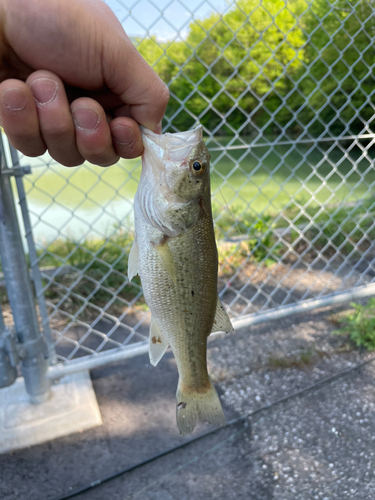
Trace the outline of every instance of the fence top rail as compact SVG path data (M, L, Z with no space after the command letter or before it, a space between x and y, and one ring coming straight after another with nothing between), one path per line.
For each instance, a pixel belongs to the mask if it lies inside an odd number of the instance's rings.
M246 144L226 146L218 147L216 148L208 147L209 151L235 150L238 149L249 149L257 147L267 147L274 146L293 145L326 142L334 142L352 140L356 141L359 140L364 140L375 139L375 134L362 134L360 135L351 135L334 137L308 138L301 139L297 138L293 140L285 140L265 142L255 142Z

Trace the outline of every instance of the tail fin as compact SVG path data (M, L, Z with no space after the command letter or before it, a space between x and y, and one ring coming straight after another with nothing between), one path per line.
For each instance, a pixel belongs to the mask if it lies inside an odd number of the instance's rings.
M218 395L214 386L210 380L210 386L206 391L201 393L196 391L184 389L179 385L176 396L177 400L176 416L179 432L183 435L191 433L194 429L197 421L206 421L214 425L221 426L225 424L225 418Z

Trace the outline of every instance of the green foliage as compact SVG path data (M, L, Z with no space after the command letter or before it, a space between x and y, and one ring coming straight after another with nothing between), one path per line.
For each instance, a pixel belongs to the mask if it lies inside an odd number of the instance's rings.
M353 258L369 245L369 242L375 240L375 226L373 220L373 212L375 208L375 202L371 199L362 201L351 207L340 207L325 208L323 212L321 207L307 207L302 213L298 205L290 203L288 209L284 211L284 217L278 219L277 228L285 227L285 221L296 219L294 225L300 226L305 238L300 240L300 232L292 229L290 240L296 252L303 252L312 241L312 252L324 249L325 254L337 253L338 246L342 255L351 255ZM222 267L227 260L226 272L235 268L246 259L269 266L275 263L282 254L286 247L283 243L276 244L279 240L275 232L275 223L276 215L265 214L260 218L255 216L252 210L243 210L242 205L231 205L225 212L214 204L213 211L216 238L219 243L219 262ZM247 236L242 245L234 241L241 235ZM308 230L304 230L303 226L309 223L311 219L315 220L313 226ZM227 244L221 247L220 242L228 239L233 241L231 246ZM299 242L294 245L298 238Z
M186 41L180 41L159 43L159 48L155 39L144 40L138 46L138 50L155 69L164 81L170 84L170 89L173 94L168 107L167 116L172 117L174 125L182 129L193 126L195 119L190 112L199 117L201 123L211 130L217 129L224 134L232 133L231 127L235 129L241 128L247 114L253 114L260 125L269 122L269 113L259 108L259 99L267 94L266 101L271 112L280 106L280 99L276 94L285 95L290 89L290 79L283 73L286 66L293 75L302 64L303 55L301 49L304 42L303 34L294 18L302 14L305 4L304 0L290 0L287 10L282 0L264 0L261 5L258 0L238 0L234 7L221 17L216 13L203 20L196 19L190 25ZM221 126L221 114L228 114L226 121L230 127ZM252 126L247 126L240 131L247 134L252 131ZM239 99L242 111L235 106L235 99ZM216 111L208 105L212 99ZM220 92L223 85L226 92Z
M283 126L291 133L300 133L303 126L309 124L309 131L314 134L325 132L327 126L334 134L363 130L363 124L371 121L375 102L375 95L372 91L374 77L372 31L372 8L369 3L359 0L316 0L312 2L300 0L237 0L234 6L222 16L215 13L204 19L196 19L190 24L186 40L160 42L153 38L139 40L138 50L155 69L163 80L170 85L172 95L166 114L175 126L182 130L194 126L197 116L201 123L217 135L233 135L233 130L250 135L259 127L265 128L263 133L277 133ZM287 99L288 108L281 103L283 98ZM250 124L243 124L250 117ZM270 114L275 112L275 120ZM225 125L221 118L225 115Z
M218 217L219 211L216 207L214 208L215 228L216 237L218 241L219 264L226 274L229 274L231 270L235 270L244 260L248 259L253 262L261 263L267 266L274 264L278 255L280 255L281 245L275 245L277 240L273 231L273 218L269 215L265 215L260 219L255 217L248 211L243 212L239 206L234 205ZM242 235L247 237L245 239L241 239L237 242L221 244L220 240L224 238L231 239L232 237L236 239Z
M339 322L343 324L342 328L333 332L334 334L349 335L351 341L358 347L363 347L368 350L375 350L375 298L371 298L365 306L354 303L349 304L355 309L344 317L339 319Z
M249 242L248 240L251 256L257 262L264 262L267 266L272 264L277 261L274 257L280 254L281 245L275 245L276 239L272 229L273 225L271 216L263 216L263 218L258 220L255 225L249 228ZM272 255L270 255L271 249L272 247Z
M105 307L108 312L119 312L127 305L121 299L131 301L139 292L140 281L137 276L131 284L126 284L124 277L127 273L128 255L133 238L129 233L119 230L114 236L106 241L102 239L86 240L78 245L73 240L57 240L49 246L40 259L40 267L55 266L72 266L66 272L56 276L45 292L48 299L55 303L62 301L59 308L74 315L83 306L86 298L90 303L100 307ZM92 315L97 315L97 310L89 307L82 309L81 317L86 317ZM72 293L66 296L66 288L71 288ZM118 298L114 300L115 292Z
M99 267L105 264L106 268L113 265L119 272L125 272L127 268L127 254L126 249L129 248L134 238L130 233L120 230L114 235L106 241L102 239L88 239L81 242L79 244L72 240L56 240L44 251L40 261L40 266L44 266L53 265L57 266L62 265L70 265L80 270Z
M373 19L372 21L373 8L366 1L350 0L314 0L302 20L309 41L305 50L305 56L310 68L299 75L303 78L299 88L309 101L309 109L303 110L301 118L305 124L317 114L310 127L310 132L316 134L324 132L327 126L335 136L348 130L353 133L363 131L363 124L371 121L373 114L374 96L366 103L367 96L372 94L374 77L372 36ZM355 117L357 111L359 116Z

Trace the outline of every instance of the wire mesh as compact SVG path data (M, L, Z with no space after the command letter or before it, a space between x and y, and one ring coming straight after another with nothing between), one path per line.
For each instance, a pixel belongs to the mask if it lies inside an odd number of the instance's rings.
M157 3L151 0L126 1L107 0L140 52L170 87L171 98L163 125L163 131L182 131L201 123L212 158L212 198L219 254L219 292L232 318L265 311L373 283L375 274L374 227L375 202L373 197L375 181L373 146L375 135L371 127L374 114L374 62L372 41L375 34L375 12L371 3L363 0L320 0L310 3L303 0L240 0L236 2L168 0ZM132 202L140 174L140 162L123 160L107 170L86 163L78 168L63 168L46 155L37 159L21 157L19 163L31 165L32 173L24 178L30 216L57 355L62 362L133 344L145 338L150 320L143 298L140 282L128 283L127 260L133 238Z

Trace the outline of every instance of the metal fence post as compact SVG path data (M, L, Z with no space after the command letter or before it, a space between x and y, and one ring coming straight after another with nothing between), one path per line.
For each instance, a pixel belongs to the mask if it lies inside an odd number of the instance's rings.
M21 209L25 230L25 235L28 247L30 266L32 273L32 278L38 303L44 337L48 348L49 364L54 366L57 362L57 358L52 337L47 307L44 293L42 280L37 253L33 237L30 219L23 180L23 176L20 175L15 177L16 184L19 198L19 204ZM9 144L12 163L12 168L20 166L17 150L10 145Z
M45 355L46 347L44 339L39 329L34 303L34 299L30 281L28 268L23 248L9 175L3 173L0 177L0 202L2 206L0 210L0 254L9 301L12 311L17 338L21 346L20 352L22 372L25 380L26 389L30 396L32 403L41 403L49 398L50 386L46 376L49 361ZM0 148L1 164L4 165L5 161L3 143L0 136Z

